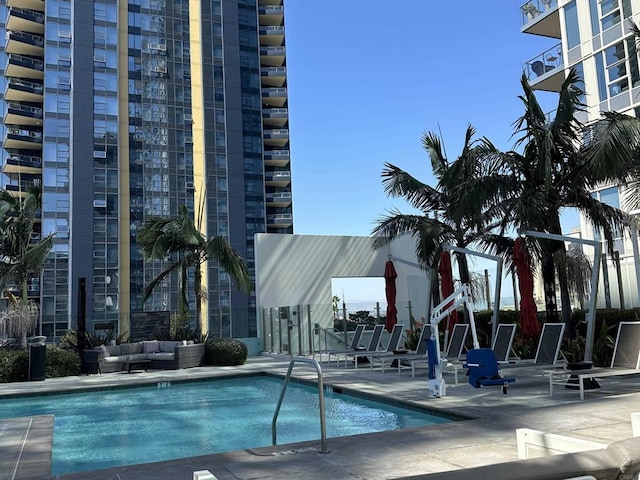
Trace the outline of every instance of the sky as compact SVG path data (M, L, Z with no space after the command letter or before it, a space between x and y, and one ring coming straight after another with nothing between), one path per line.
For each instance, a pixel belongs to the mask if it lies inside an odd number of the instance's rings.
M467 125L472 124L477 130L476 138L487 137L501 150L514 148L513 123L523 114L521 78L524 63L556 44L558 40L521 33L520 1L488 0L482 2L458 1L397 0L393 2L377 0L285 0L285 13L294 227L295 234L369 236L378 218L393 209L412 214L409 205L401 199L387 198L382 186L381 175L385 162L393 163L424 182L435 186L428 157L421 144L423 132L435 132L443 138L446 155L452 160L460 154ZM545 111L555 109L556 95L542 92L537 96ZM565 232L578 224L577 217L571 215L564 219Z

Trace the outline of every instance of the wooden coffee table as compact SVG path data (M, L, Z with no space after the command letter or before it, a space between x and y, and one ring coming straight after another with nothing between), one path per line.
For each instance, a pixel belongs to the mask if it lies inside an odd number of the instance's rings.
M147 373L150 362L150 360L127 360L123 362L122 371L127 371L127 373L131 373L132 370L143 370Z

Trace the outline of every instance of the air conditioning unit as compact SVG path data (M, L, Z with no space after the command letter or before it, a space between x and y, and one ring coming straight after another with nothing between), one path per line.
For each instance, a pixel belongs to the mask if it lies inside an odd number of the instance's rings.
M93 157L96 158L106 158L107 156L107 152L105 151L94 151L93 153Z
M106 63L106 57L102 56L94 56L93 60L94 60L95 63Z
M167 68L164 66L157 66L153 68L154 73L155 72L162 73L167 73Z
M106 199L104 200L94 200L93 202L93 206L96 208L106 208L107 204Z
M193 120L192 115L193 114L184 114L184 120L187 121L191 121Z
M191 137L185 137L185 140L184 138L185 143L187 143L192 144L193 142L193 138Z
M194 183L192 182L186 182L186 188L189 189L194 189Z
M69 31L59 31L58 34L59 37L66 38L71 38L71 32Z
M165 51L167 50L167 46L164 44L158 44L157 49L161 51Z

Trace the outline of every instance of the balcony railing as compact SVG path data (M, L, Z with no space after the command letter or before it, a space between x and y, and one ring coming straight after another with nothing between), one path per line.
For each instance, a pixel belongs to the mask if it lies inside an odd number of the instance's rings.
M260 50L260 54L263 55L267 55L280 56L285 55L286 50L284 46L270 46L266 47L261 47Z
M9 11L9 15L15 15L25 19L38 23L44 24L45 19L45 15L42 13L36 12L32 10L25 9L17 7L10 7Z
M6 36L7 40L12 39L24 42L39 47L44 47L44 39L42 36L36 35L30 33L19 31L7 31Z
M265 6L259 6L259 14L262 15L282 15L284 14L284 10L283 6L269 5Z
M38 59L18 54L8 54L9 63L19 64L20 66L24 66L27 68L31 68L35 70L42 71L44 70L44 62Z
M26 155L14 154L9 157L5 160L9 163L16 165L33 168L41 168L42 164L42 159L37 156L32 156Z
M265 177L266 181L279 182L286 182L290 181L291 177L290 171L273 171L271 172L265 172Z
M283 87L279 88L263 88L262 87L261 92L263 96L272 96L279 97L286 96L287 94L287 89Z
M12 77L8 77L8 88L16 88L26 92L34 93L38 94L42 94L44 89L42 84L37 83L28 81L23 79Z
M42 118L43 112L41 108L25 105L18 103L12 102L8 102L8 108L11 112L9 113L22 113L26 115L26 116L30 116L36 118Z
M556 9L558 6L558 0L531 0L526 3L520 7L521 12L522 16L522 24L524 25L532 21L536 18L549 11Z
M290 154L289 150L266 150L264 153L264 157L267 159L288 159L290 155Z
M526 72L529 79L533 79L544 76L547 73L557 69L561 69L564 67L564 63L562 55L562 48L561 44L557 44L557 45L547 50L525 63Z
M286 67L262 67L261 70L261 76L285 76L286 74Z

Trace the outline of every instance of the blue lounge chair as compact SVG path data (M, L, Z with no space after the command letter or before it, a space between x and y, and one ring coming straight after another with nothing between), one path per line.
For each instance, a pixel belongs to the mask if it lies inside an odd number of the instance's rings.
M495 353L492 349L488 348L480 348L467 351L467 360L464 366L468 369L469 383L476 388L484 386L502 386L502 391L505 395L508 389L508 385L516 381L516 378L505 378L500 375L498 369L498 364Z

